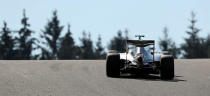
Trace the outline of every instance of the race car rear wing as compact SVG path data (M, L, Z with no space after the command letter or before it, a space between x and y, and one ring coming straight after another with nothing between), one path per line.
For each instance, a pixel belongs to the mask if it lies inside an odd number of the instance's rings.
M145 47L151 45L155 45L155 41L153 40L126 40L127 44L136 45L134 46L141 47Z
M128 49L128 44L129 44L139 47L145 47L151 45L152 45L152 49L153 61L154 63L154 54L155 50L154 52L155 46L155 41L153 40L126 40L126 54L128 50L127 47ZM127 53L126 55L126 61L127 59Z

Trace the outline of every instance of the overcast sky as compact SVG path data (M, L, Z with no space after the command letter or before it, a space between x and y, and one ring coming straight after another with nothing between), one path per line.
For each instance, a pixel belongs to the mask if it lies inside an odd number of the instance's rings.
M8 22L8 26L13 30L19 29L21 27L20 22L21 17L22 19L22 10L26 8L26 13L29 18L29 22L31 25L31 29L37 32L42 32L39 30L43 29L46 24L48 19L52 18L52 11L56 9L58 11L58 15L62 25L66 25L70 22L73 36L77 44L79 44L79 38L84 30L92 34L92 40L96 41L99 34L102 36L103 44L104 46L108 44L110 39L117 34L117 31L121 29L122 30L128 29L130 38L134 38L134 34L143 34L146 36L145 39L153 39L157 41L162 35L163 27L167 26L169 29L169 36L178 44L183 43L183 38L187 36L185 32L189 24L189 20L191 11L194 11L197 15L196 17L198 20L197 26L203 30L198 34L203 37L210 33L210 0L0 0L0 27L2 28L4 20ZM66 32L66 28L62 31Z

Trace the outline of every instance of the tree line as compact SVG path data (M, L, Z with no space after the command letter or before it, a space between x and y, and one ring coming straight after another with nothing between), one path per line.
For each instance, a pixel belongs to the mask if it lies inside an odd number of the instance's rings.
M163 31L164 36L159 41L159 45L161 50L165 51L169 51L175 58L181 57L179 58L187 58L191 59L196 58L210 58L210 34L209 34L204 38L199 36L198 34L201 30L201 29L196 27L197 19L196 20L196 15L193 11L191 14L191 18L189 20L190 26L189 24L188 28L185 33L187 33L188 37L186 38L184 38L184 43L182 43L178 48L175 43L168 35L168 29L166 26Z
M82 32L82 37L79 38L81 45L76 45L73 37L72 36L73 32L71 30L71 26L69 23L67 26L67 30L63 30L64 26L60 24L60 21L57 14L57 10L53 11L51 19L49 19L47 23L41 31L39 36L34 37L35 31L30 29L29 17L26 16L25 10L23 10L23 16L21 22L22 27L18 30L11 30L7 25L6 21L3 22L3 26L0 32L0 59L3 60L55 60L78 59L105 59L106 53L105 48L102 43L102 38L99 34L96 44L91 39L91 34L85 31ZM163 31L164 35L159 41L159 46L162 51L168 51L173 54L175 58L181 57L182 58L210 58L210 35L206 38L202 38L197 35L201 31L194 25L197 21L193 12L190 22L189 30L185 32L190 36L184 39L185 43L181 44L178 48L175 43L168 35L168 29L166 26ZM108 50L115 50L121 52L125 52L125 44L126 44L125 40L129 39L127 28L125 31L119 30L116 36L113 37L108 45ZM40 54L34 54L32 53L37 50L41 51ZM62 33L65 32L65 36L61 36Z
M60 24L60 21L57 14L57 10L53 11L52 18L48 21L46 25L42 30L39 36L34 37L35 33L35 32L30 29L30 25L28 21L29 19L26 15L26 13L24 9L23 12L23 16L21 20L22 28L18 29L20 30L14 30L16 31L10 29L5 21L3 22L3 26L1 31L0 32L0 59L3 60L44 60L73 59L104 59L105 57L105 50L103 46L102 45L102 39L100 35L98 37L96 44L93 44L93 42L91 39L91 34L84 31L81 38L80 39L81 45L76 45L72 36L71 28L70 24L67 25L68 29L67 27L66 34L62 37L61 35L63 31L64 26ZM39 50L42 52L39 54L34 54L32 53L37 50Z

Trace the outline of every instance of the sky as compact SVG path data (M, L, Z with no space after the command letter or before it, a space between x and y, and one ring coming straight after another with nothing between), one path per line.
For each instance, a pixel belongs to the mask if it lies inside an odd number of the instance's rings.
M38 35L47 23L47 21L51 19L53 10L58 10L58 16L61 21L61 25L65 25L64 34L67 30L67 23L71 24L72 35L75 40L76 44L80 44L79 41L79 37L81 37L83 31L89 32L92 34L91 38L95 43L99 34L101 35L103 44L106 48L110 40L115 36L116 36L118 31L128 29L129 33L129 37L132 39L136 39L134 36L138 34L142 34L146 36L144 39L151 39L155 40L157 45L158 41L163 35L162 31L165 26L169 28L169 35L176 43L178 45L184 42L184 38L189 36L185 32L190 24L189 20L192 11L196 12L196 18L198 21L196 26L203 30L198 34L202 37L206 37L210 32L210 1L208 0L0 0L0 27L2 28L4 20L8 23L8 27L12 30L18 30L21 26L21 21L23 9L26 9L26 14L28 18L29 16L30 29L36 31Z

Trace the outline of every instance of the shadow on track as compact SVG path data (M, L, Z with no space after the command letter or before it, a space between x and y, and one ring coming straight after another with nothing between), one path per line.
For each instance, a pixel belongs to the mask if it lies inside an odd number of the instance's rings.
M159 75L132 75L128 74L130 75L123 75L117 78L122 79L135 79L139 80L152 81L159 81L174 82L180 82L181 81L185 82L188 80L180 79L184 76L180 76L176 75L173 80L162 80Z

